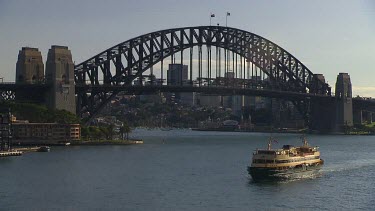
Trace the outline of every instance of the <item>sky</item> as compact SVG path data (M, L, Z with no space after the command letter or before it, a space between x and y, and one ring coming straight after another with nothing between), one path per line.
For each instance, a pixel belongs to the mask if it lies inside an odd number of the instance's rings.
M25 46L39 48L45 62L50 45L67 45L72 52L74 62L79 63L119 43L143 34L159 30L179 27L209 25L210 19L210 13L214 13L213 24L225 25L225 18L226 12L230 12L228 19L228 26L251 32L260 35L284 48L302 62L314 73L322 73L333 88L339 72L346 72L350 74L353 88L353 95L359 95L369 97L375 97L375 69L374 65L375 57L375 0L316 0L312 1L302 0L203 0L191 0L187 1L169 0L117 0L78 0L0 0L0 76L6 81L14 81L18 51Z

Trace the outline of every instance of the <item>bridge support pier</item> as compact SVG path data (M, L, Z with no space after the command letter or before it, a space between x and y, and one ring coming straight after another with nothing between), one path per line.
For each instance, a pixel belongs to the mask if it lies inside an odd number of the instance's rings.
M369 124L371 124L373 121L373 116L372 112L368 112L368 119L367 119Z
M330 98L325 98L327 99L312 99L310 103L310 129L315 130L323 133L327 133L331 132L334 128L336 123L335 119L336 117L335 113L336 109L336 103L334 99Z
M353 110L353 120L354 124L358 124L359 125L363 123L362 110Z

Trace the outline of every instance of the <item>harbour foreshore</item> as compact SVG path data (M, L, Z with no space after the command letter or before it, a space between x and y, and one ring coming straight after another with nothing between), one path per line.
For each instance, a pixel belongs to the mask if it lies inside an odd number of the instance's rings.
M67 141L47 140L15 140L13 141L13 145L14 147L25 146L44 146L42 145L51 146L66 146L71 145L75 146L84 145L93 145L91 146L98 145L128 145L139 144L143 144L143 140L139 139L130 139L128 140L99 140L79 141Z
M138 139L135 139L131 140L110 140L92 141L79 141L71 142L70 144L75 146L84 145L89 145L93 146L94 145L130 145L139 144L143 144L143 140Z
M15 156L19 156L23 154L21 153L23 152L19 151L13 150L15 151L0 151L0 157L4 157Z

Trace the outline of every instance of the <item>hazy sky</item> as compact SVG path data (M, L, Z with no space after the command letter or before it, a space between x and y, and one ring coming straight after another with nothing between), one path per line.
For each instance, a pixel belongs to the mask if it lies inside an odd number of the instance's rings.
M15 75L15 68L18 52L23 46L36 47L41 50L45 62L50 45L66 45L71 49L74 61L78 63L93 56L110 47L139 35L158 30L179 27L190 26L209 25L209 16L211 12L217 15L212 20L213 24L219 23L225 26L225 15L228 10L232 14L228 19L229 26L249 31L264 37L276 43L291 53L306 65L312 72L324 74L330 85L334 86L337 74L342 71L350 74L354 90L353 95L375 96L375 0L316 0L312 1L296 0L237 0L191 0L187 1L167 0L125 0L121 1L107 0L58 0L0 0L0 77L4 77L6 81L14 81Z

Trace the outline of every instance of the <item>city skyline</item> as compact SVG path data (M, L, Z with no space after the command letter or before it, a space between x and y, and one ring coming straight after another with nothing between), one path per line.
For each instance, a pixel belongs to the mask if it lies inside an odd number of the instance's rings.
M64 2L39 0L41 1L0 1L0 27L5 30L0 35L0 64L1 72L0 77L4 77L4 81L14 81L18 51L25 46L40 48L45 63L48 50L52 45L66 45L71 49L74 62L79 63L119 43L143 34L158 30L178 27L202 25L216 24L225 25L227 11L231 15L228 19L228 26L249 31L264 37L279 45L295 56L314 73L323 73L331 87L335 87L336 76L341 72L346 72L350 74L353 86L353 96L359 95L369 97L375 97L375 86L372 82L371 77L375 76L371 63L375 58L373 51L375 47L375 37L371 36L375 31L375 3L371 1L346 1L344 5L339 1L316 1L312 2L288 1L253 1L245 2L239 1L228 3L224 1L209 1L205 2L193 1L189 4L176 1L160 1L157 5L153 5L146 1L110 1L105 3L97 1ZM211 13L216 15L211 18Z

